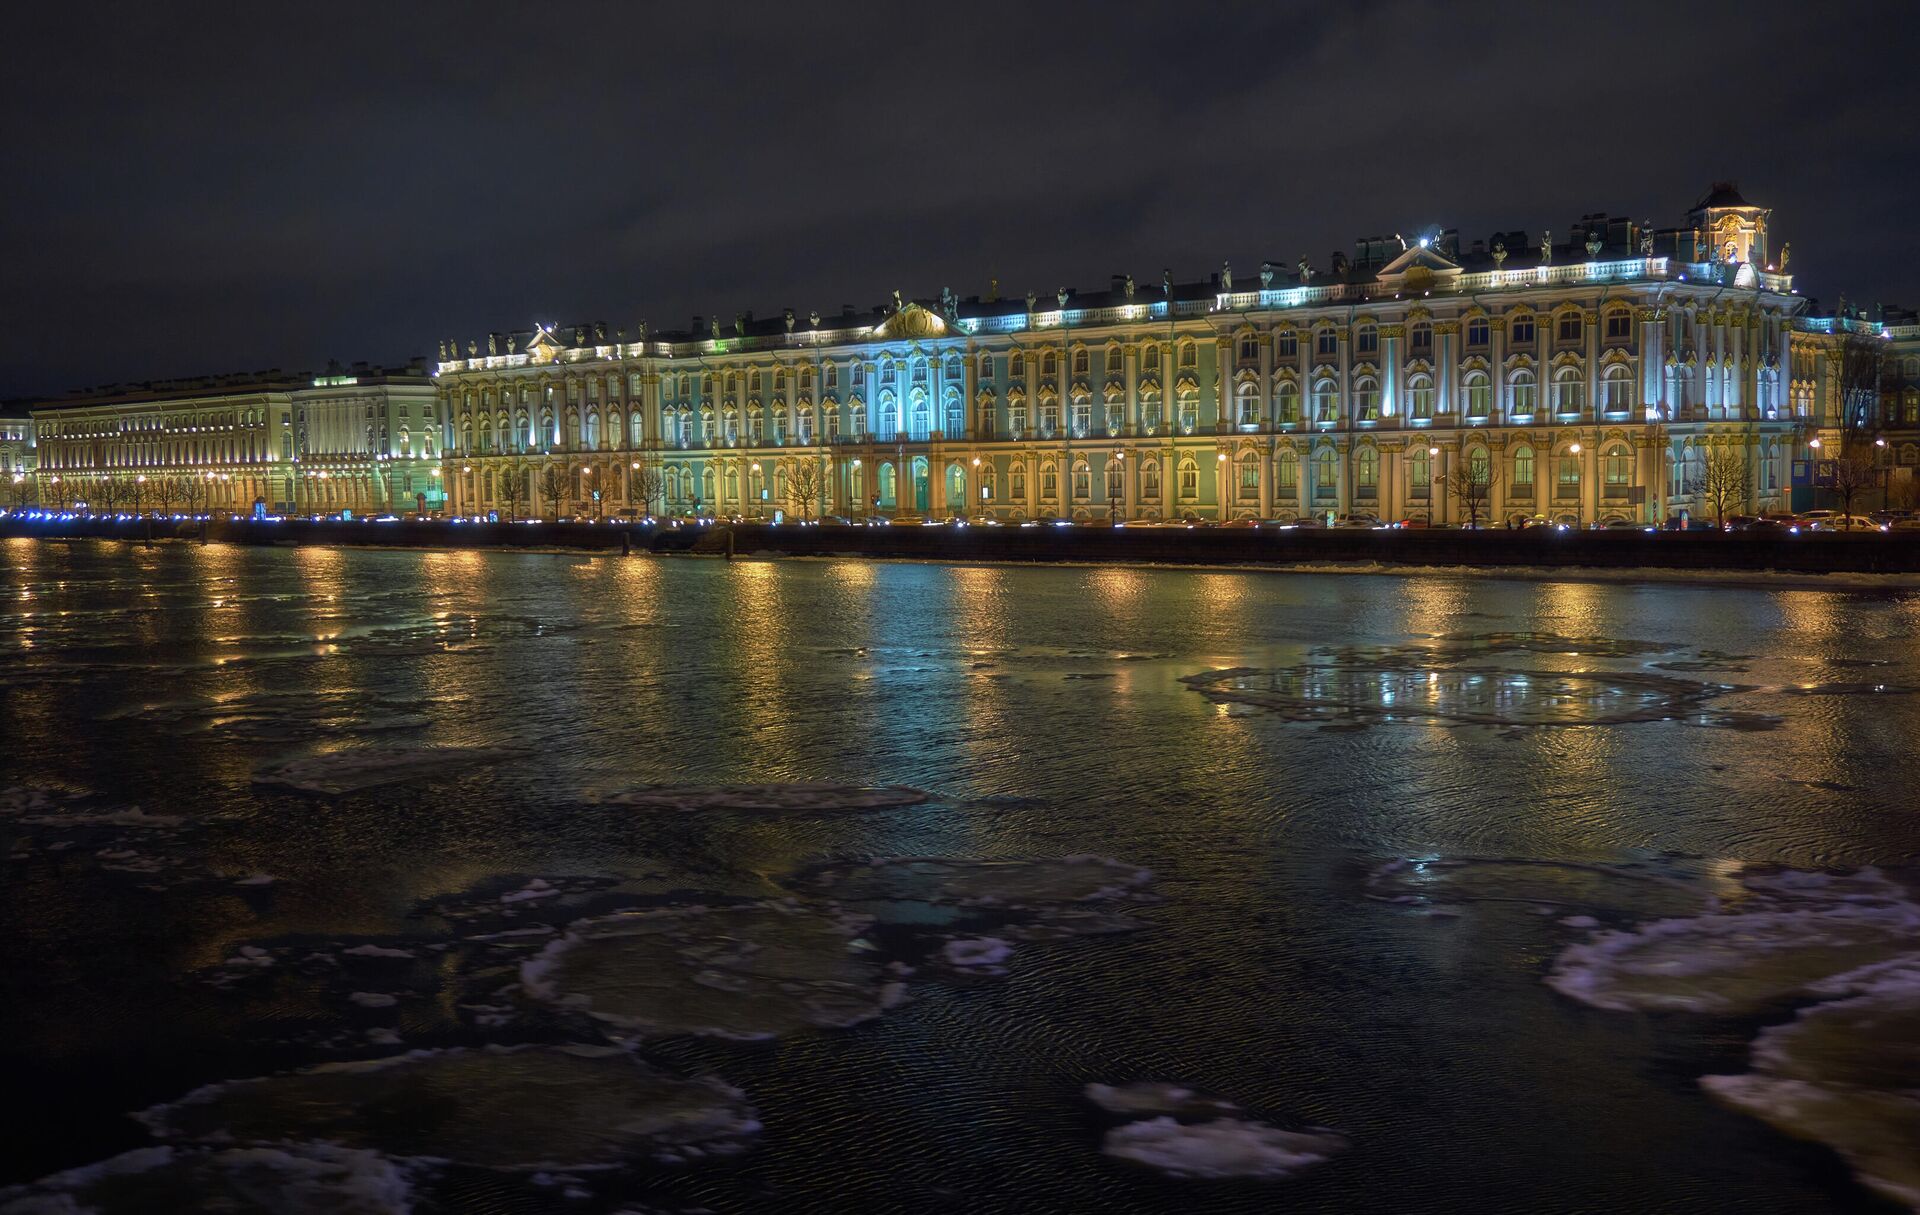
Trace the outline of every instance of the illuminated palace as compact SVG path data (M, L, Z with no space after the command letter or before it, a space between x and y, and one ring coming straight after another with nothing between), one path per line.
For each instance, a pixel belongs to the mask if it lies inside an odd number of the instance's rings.
M38 499L46 506L85 506L91 509L204 509L314 513L408 511L439 508L441 421L431 380L424 366L384 370L360 364L316 376L266 372L88 390L31 407Z
M903 300L860 314L716 318L679 333L551 325L444 347L435 379L448 426L443 467L452 512L549 515L650 512L1090 519L1287 518L1326 513L1462 520L1463 504L1446 486L1457 469L1490 485L1485 517L1656 521L1684 510L1702 512L1701 475L1709 448L1740 453L1749 509L1789 509L1795 475L1824 427L1839 425L1839 393L1810 344L1797 381L1792 346L1834 336L1808 327L1767 211L1719 184L1674 228L1591 214L1555 237L1508 231L1466 244L1451 230L1358 242L1355 254L1185 283L1116 278L1108 290L1015 298Z

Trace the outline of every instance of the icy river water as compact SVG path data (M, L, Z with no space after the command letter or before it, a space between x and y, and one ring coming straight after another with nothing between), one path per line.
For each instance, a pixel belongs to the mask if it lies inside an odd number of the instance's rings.
M0 1139L0 1211L944 1211L1791 1212L1920 1208L1920 592L1118 569L8 542L0 547L0 1064L15 1128Z

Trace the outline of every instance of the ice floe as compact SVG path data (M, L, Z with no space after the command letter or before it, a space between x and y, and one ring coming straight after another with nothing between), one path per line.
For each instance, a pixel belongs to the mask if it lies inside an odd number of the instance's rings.
M1288 1177L1324 1162L1345 1148L1345 1138L1334 1134L1286 1131L1260 1122L1225 1117L1202 1123L1182 1123L1168 1115L1126 1123L1107 1132L1102 1146L1105 1154L1178 1178L1233 1179L1276 1179Z
M286 786L309 793L340 794L422 778L458 774L466 770L526 756L531 753L520 748L476 746L428 746L424 747L363 747L334 751L294 760L259 772L254 778L257 783Z
M740 1039L771 1038L808 1027L845 1027L877 1016L904 998L904 987L874 952L860 947L860 935L872 922L866 918L785 903L763 902L725 907L663 907L579 921L521 968L522 983L530 995L643 1035L693 1034Z
M375 1152L323 1143L295 1143L272 1146L208 1148L164 1146L137 1149L98 1163L62 1172L28 1185L0 1189L0 1215L151 1215L156 1212L273 1212L288 1215L402 1215L413 1210L413 1189L401 1165Z
M1084 1090L1086 1097L1108 1113L1131 1116L1146 1115L1163 1115L1195 1119L1242 1113L1240 1106L1230 1101L1178 1084L1144 1081L1117 1085L1089 1083Z
M591 1046L524 1046L422 1051L366 1062L326 1064L302 1071L206 1086L171 1104L153 1107L139 1116L157 1136L171 1141L252 1144L311 1138L402 1159L442 1161L505 1170L610 1168L648 1160L672 1162L734 1154L749 1147L760 1123L741 1092L713 1078L682 1079L648 1068L620 1049Z

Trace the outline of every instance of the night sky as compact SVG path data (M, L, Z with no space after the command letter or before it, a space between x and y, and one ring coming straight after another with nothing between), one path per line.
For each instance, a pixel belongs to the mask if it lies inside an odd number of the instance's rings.
M1920 65L1920 9L1912 3L1707 5L1137 4L661 5L35 4L9 16L0 62L1 399L134 379L432 355L438 340L545 322L684 328L698 314L832 312L952 288L964 295L1104 287L1112 273L1200 279L1231 258L1237 274L1351 247L1356 236L1456 225L1466 239L1509 228L1566 230L1584 212L1607 211L1674 225L1713 179L1731 179L1773 215L1806 295L1920 304L1920 146L1912 97Z

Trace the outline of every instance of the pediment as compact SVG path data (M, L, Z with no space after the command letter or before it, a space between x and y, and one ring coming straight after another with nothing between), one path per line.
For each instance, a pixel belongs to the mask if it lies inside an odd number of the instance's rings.
M872 330L872 337L885 340L904 340L943 337L948 333L947 323L942 317L916 303L907 303Z
M1376 273L1376 280L1389 283L1399 282L1412 278L1447 279L1462 274L1462 268L1428 245L1414 244Z

